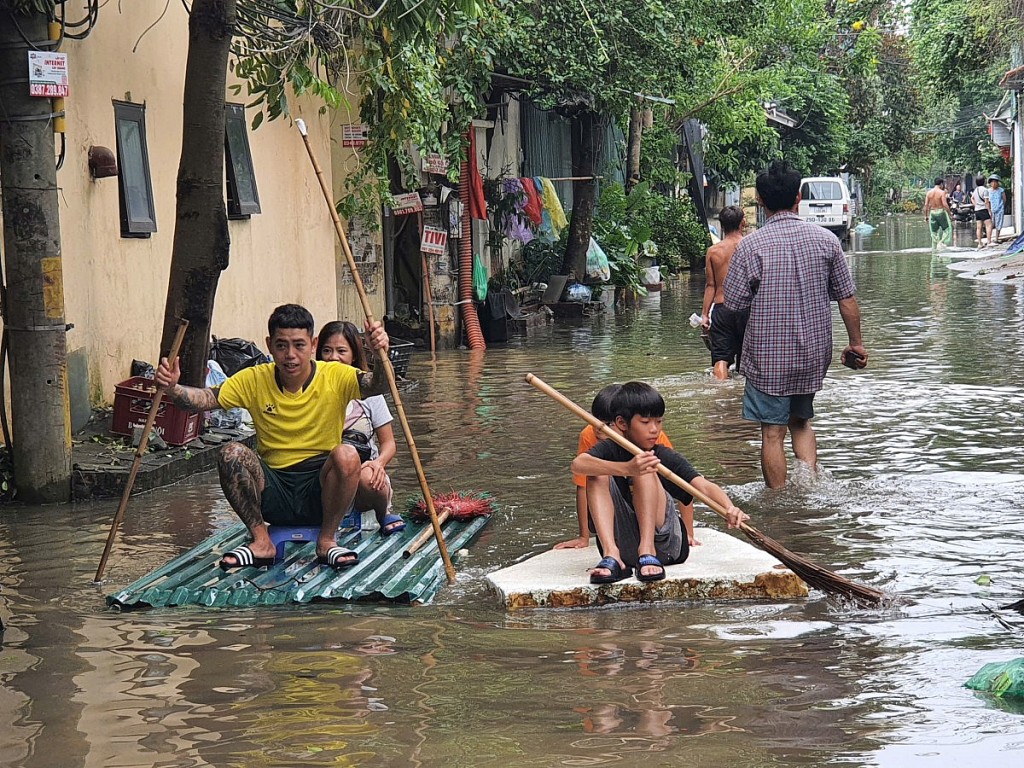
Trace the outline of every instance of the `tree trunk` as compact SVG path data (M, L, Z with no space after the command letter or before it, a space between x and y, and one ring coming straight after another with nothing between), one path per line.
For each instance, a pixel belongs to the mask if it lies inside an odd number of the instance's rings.
M4 302L4 328L9 340L14 473L19 499L32 503L63 502L70 500L71 452L70 420L68 400L66 334L54 138L50 99L28 96L26 39L35 47L48 39L47 15L31 12L0 21L0 104L4 105L0 126L0 166L7 286Z
M224 197L225 96L228 58L235 17L235 0L194 0L189 19L189 43L184 87L182 148L177 179L177 200L174 239L161 346L162 354L169 348L180 317L190 322L181 351L182 383L192 386L204 386L213 307L220 274L228 265L230 243Z
M625 191L628 195L640 180L640 165L642 136L644 124L644 114L639 108L633 108L630 112L627 146Z
M573 161L573 176L585 178L573 183L573 205L566 250L562 268L564 274L574 274L576 281L582 281L586 276L586 257L593 226L593 218L596 201L597 185L594 176L599 163L603 143L601 133L601 116L593 112L587 111L580 114L573 122L571 150Z

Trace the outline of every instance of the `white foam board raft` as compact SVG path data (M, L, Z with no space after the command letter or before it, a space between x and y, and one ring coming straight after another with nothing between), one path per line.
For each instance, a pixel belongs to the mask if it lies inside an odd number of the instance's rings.
M686 563L666 567L666 579L648 584L639 582L635 576L614 584L594 585L589 583L589 571L601 559L595 544L585 549L550 550L512 566L492 572L486 577L507 609L585 607L628 602L749 600L754 599L789 599L807 596L809 588L799 577L770 555L738 537L708 528L698 528L696 534L702 545L691 548Z

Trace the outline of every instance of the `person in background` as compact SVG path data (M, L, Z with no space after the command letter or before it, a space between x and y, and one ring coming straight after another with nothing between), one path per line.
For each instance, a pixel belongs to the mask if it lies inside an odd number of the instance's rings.
M965 195L962 189L962 185L958 183L955 186L953 191L949 195L948 202L953 206L962 204L965 200Z
M983 233L987 233L989 243L991 245L993 225L991 219L991 209L989 199L989 192L985 185L985 178L979 175L975 180L976 186L971 195L971 202L973 206L976 220L976 231L977 249L983 248L986 244Z
M1005 207L1005 189L1001 187L1001 177L997 174L990 174L988 181L990 187L988 191L991 219L991 227L989 239L989 245L999 244L1004 219Z
M785 486L788 468L784 443L788 431L796 458L817 470L817 441L812 426L814 393L820 390L832 358L832 301L836 301L850 341L843 352L844 364L861 369L867 365L867 352L863 344L856 289L838 237L822 227L801 220L796 211L800 200L801 173L778 160L756 177L757 199L768 215L764 225L741 241L733 257L725 285L725 305L731 309L750 312L744 341L741 371L746 377L742 411L744 419L761 423L761 471L769 489Z
M361 457L359 484L354 501L355 509L361 512L374 511L381 533L386 536L405 529L406 524L402 518L391 511L393 494L391 481L386 471L387 466L397 453L392 424L393 420L383 394L364 399L355 399L350 402L344 420L343 442L354 446ZM359 330L353 323L345 321L331 321L320 330L316 354L317 360L338 362L364 371L368 368Z
M929 225L933 251L941 244L949 244L952 232L952 213L949 206L945 188L945 180L938 176L935 180L935 185L926 195L924 206L924 216Z
M722 210L719 216L723 234L722 240L709 248L706 257L706 282L702 312L702 324L709 332L713 371L716 379L725 380L729 379L729 366L735 361L738 371L747 317L747 312L735 312L724 306L724 285L728 273L730 261L743 235L744 223L743 211L737 206L728 206Z

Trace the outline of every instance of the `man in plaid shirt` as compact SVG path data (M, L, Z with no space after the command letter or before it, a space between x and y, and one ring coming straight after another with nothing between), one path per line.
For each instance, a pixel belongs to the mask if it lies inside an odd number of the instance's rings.
M814 395L821 387L832 357L832 318L830 302L836 300L850 341L843 352L843 362L850 367L865 368L868 354L863 345L856 289L837 237L822 227L802 221L796 213L800 198L801 174L778 160L756 178L757 199L769 215L765 224L738 244L724 286L725 305L733 311L750 311L742 352L741 371L746 378L742 417L762 424L761 462L766 486L779 489L786 483L787 469L784 442L788 430L796 459L817 468L816 438L811 424Z

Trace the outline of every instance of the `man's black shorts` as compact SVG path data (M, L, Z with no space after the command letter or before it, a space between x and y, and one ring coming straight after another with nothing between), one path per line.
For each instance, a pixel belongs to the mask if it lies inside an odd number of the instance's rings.
M711 314L710 337L712 364L722 361L732 364L734 360L738 369L739 365L745 329L748 321L749 311L734 311L729 309L723 304L715 304Z
M261 499L261 508L264 521L273 525L308 526L317 526L322 523L323 515L321 496L320 473L328 455L304 461L299 467L294 468L274 470L261 461L264 474L265 484Z
M991 217L987 209L975 209L975 217L977 221L988 221Z

